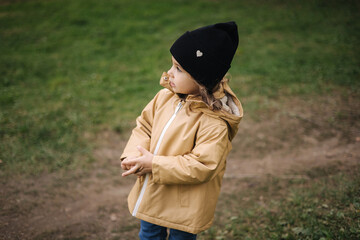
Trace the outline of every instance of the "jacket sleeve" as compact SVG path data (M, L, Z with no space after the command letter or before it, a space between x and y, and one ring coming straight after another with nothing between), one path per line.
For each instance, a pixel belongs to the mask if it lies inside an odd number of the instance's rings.
M131 156L135 157L140 156L140 154L136 147L139 145L148 150L149 151L151 138L154 115L156 110L156 103L160 93L160 91L147 105L143 110L140 116L136 120L136 127L132 131L132 133L120 158L121 161L127 157Z
M153 181L159 184L200 184L209 181L214 177L222 170L224 170L226 158L231 148L231 144L228 137L228 128L225 122L224 124L219 126L210 126L198 132L198 134L194 149L189 153L184 155L174 156L154 156L153 158L152 167Z

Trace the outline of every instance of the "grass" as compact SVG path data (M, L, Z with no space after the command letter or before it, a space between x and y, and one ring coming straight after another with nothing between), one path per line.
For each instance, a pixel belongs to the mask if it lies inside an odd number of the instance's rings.
M258 99L275 99L279 95L295 95L330 94L335 89L342 89L347 94L359 93L359 17L359 4L355 1L306 1L298 2L276 1L120 1L95 1L91 0L63 1L37 1L5 2L0 4L0 74L0 143L1 175L16 173L36 174L46 171L54 171L70 167L86 166L91 160L92 141L85 137L88 133L93 134L107 128L122 133L133 126L135 117L160 88L158 80L162 72L168 70L170 63L169 47L184 31L215 22L235 20L239 27L240 45L231 69L233 87L243 101L248 115L264 107Z
M180 0L169 1L161 0L144 1L114 0L101 1L89 0L31 0L27 1L0 1L0 176L4 178L17 174L37 175L47 171L57 171L70 168L86 168L93 160L92 153L95 143L93 136L106 129L121 134L128 131L134 124L135 117L160 88L158 80L162 72L170 67L169 46L185 31L216 22L235 20L239 28L240 44L230 71L232 76L231 85L243 103L247 117L256 119L256 115L271 110L272 102L279 106L278 96L310 99L319 95L331 98L335 94L341 94L345 100L358 101L360 94L359 68L360 6L358 1L313 0L295 1L273 0L236 1ZM359 239L360 185L360 170L359 166L338 171L333 168L317 169L304 173L309 178L289 180L273 177L264 182L248 179L248 190L221 196L214 226L200 235L199 239ZM336 121L354 123L360 118L353 108L338 110ZM136 225L130 224L113 230L120 234L133 229ZM91 233L102 231L100 227L86 224L79 229L92 229ZM43 233L44 238L65 234L61 230L52 233ZM73 235L73 229L64 229L66 235ZM80 239L86 239L79 233ZM334 128L339 126L332 122Z
M287 239L360 239L360 194L359 190L360 178L360 169L358 165L339 170L339 166L331 166L312 170L306 173L307 178L287 180L271 177L265 181L248 180L249 187L244 191L223 195L218 208L220 212L214 226L200 235L199 239L203 240L208 239Z

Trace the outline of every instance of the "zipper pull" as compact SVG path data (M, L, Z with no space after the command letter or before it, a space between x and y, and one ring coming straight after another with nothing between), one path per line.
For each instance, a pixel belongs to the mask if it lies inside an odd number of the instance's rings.
M175 114L177 114L179 110L180 110L182 106L182 102L180 101L177 106L175 110Z

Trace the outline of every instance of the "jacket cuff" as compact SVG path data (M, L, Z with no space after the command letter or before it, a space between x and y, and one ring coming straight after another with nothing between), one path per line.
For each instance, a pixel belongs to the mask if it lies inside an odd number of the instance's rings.
M154 156L152 162L152 172L153 180L155 183L159 183L161 182L160 173L160 156Z

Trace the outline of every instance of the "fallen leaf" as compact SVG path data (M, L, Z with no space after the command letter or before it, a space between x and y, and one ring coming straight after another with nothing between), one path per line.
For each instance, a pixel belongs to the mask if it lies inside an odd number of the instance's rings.
M330 207L326 204L322 204L322 207L327 209L328 208Z

